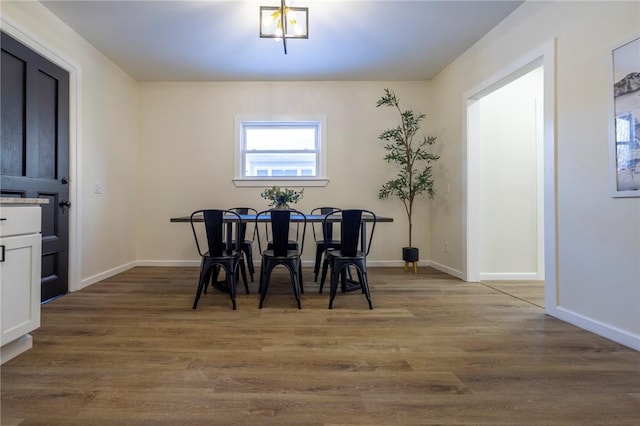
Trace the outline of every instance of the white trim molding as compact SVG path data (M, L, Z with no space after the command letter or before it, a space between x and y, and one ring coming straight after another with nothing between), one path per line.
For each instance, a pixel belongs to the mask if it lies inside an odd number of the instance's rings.
M556 307L552 309L546 309L546 313L551 316L608 339L640 352L640 335L634 334L629 332L584 316L562 307Z
M322 187L327 185L329 181L328 174L328 165L327 116L323 114L237 114L234 118L234 174L232 181L236 187L258 187L285 186L316 187ZM245 177L243 171L244 166L242 152L243 126L244 122L262 122L267 123L272 122L291 123L306 122L319 124L317 137L318 163L317 176L311 177L278 177L274 179L266 178Z
M556 40L552 39L544 44L532 50L463 94L462 99L463 127L462 131L463 137L463 204L462 225L463 235L462 239L463 253L463 279L472 282L480 281L478 256L479 244L477 212L469 206L477 205L478 190L473 186L477 184L478 165L476 159L478 154L474 149L474 145L469 143L469 105L489 93L538 67L543 67L543 146L542 153L537 154L543 156L544 208L543 222L544 232L544 271L538 271L545 278L545 307L547 311L557 305L557 263L556 196L555 144L555 60Z
M537 272L524 273L516 272L512 273L506 272L504 273L480 273L479 276L480 281L511 281L537 281L541 280Z
M102 272L86 278L81 281L81 287L75 290L80 289L112 277L118 274L138 266L138 261L133 261L125 264L114 267Z
M445 265L429 260L426 265L452 276L458 278L462 280L464 280L464 275L463 271L455 269Z
M63 53L49 45L36 35L2 15L0 19L0 28L5 32L26 46L68 72L69 76L69 195L72 207L69 211L69 242L68 287L69 291L75 291L83 287L81 280L82 251L82 229L80 221L82 211L81 182L81 170L82 122L82 72L80 65L73 61Z

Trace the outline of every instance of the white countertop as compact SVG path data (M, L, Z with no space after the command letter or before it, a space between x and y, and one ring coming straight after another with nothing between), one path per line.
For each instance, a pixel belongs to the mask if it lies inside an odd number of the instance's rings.
M0 197L0 204L23 205L44 204L48 204L50 200L43 198L28 198Z

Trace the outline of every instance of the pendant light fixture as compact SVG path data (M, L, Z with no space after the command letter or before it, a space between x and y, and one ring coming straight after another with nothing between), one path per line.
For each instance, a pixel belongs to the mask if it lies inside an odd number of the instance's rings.
M308 7L290 7L285 4L285 0L281 0L280 7L270 6L260 6L260 38L273 38L277 41L282 40L285 54L287 54L287 39L295 38L304 39L308 39Z

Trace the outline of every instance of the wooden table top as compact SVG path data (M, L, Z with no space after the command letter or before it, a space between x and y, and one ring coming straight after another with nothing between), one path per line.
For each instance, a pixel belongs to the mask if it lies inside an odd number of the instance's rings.
M324 220L325 215L305 215L307 219L307 222L313 222L318 223ZM190 216L182 216L170 218L170 222L185 223L190 223ZM393 217L376 216L376 222L393 222ZM255 221L256 215L240 215L241 219L246 222ZM295 214L291 216L291 221L297 221L301 220L301 216ZM374 219L370 216L363 216L363 220L366 222L372 222ZM238 219L234 216L230 216L224 220L227 221L232 222ZM269 220L268 216L263 216L258 220L262 222L268 222ZM340 218L337 216L333 219L329 217L329 221L335 222L339 222Z

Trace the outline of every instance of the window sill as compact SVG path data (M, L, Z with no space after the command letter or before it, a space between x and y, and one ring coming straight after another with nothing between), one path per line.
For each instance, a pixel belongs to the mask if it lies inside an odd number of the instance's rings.
M326 178L294 178L262 179L258 178L254 179L248 178L237 178L232 180L236 187L260 187L283 186L312 187L323 187L327 185L330 179Z

